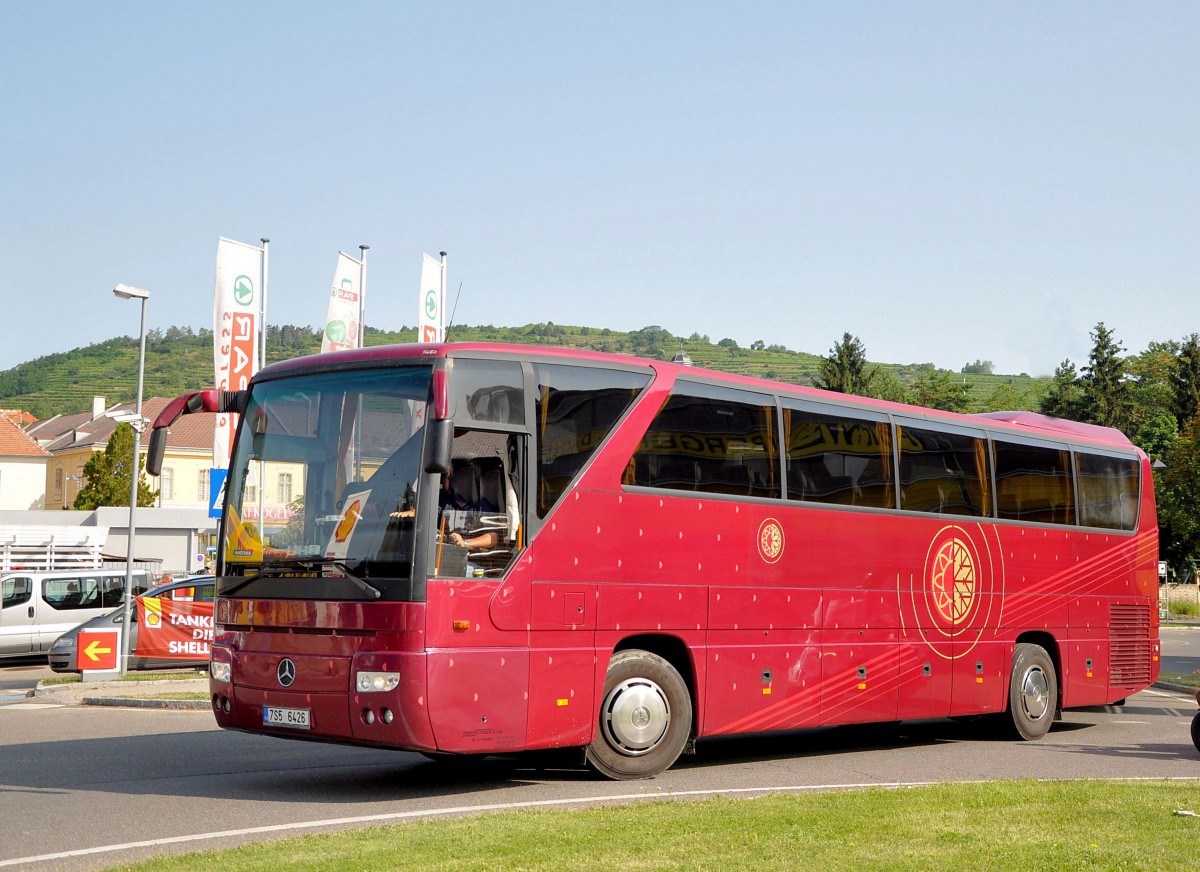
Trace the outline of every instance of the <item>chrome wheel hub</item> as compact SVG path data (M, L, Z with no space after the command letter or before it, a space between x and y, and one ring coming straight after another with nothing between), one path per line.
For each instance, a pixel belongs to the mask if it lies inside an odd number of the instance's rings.
M611 690L605 699L601 727L605 739L610 746L619 752L628 756L640 756L649 752L661 741L670 723L670 707L664 692L655 682L644 678L633 678L620 683Z

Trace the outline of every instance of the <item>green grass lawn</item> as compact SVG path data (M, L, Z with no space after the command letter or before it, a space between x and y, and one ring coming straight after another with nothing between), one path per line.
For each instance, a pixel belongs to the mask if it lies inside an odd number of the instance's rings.
M126 868L140 870L321 870L438 870L444 872L475 870L602 870L608 872L659 870L959 870L1196 869L1200 852L1200 818L1185 813L1200 812L1200 783L1189 782L1019 781L897 789L882 788L706 801L651 801L573 811L528 810L413 823L262 843L228 851L175 856ZM1194 760L1181 760L1180 775L1200 776L1200 752Z
M1193 673L1178 673L1162 671L1159 676L1159 681L1194 688L1200 688L1200 675Z
M159 671L131 672L114 680L134 682L145 682L192 679L203 677L207 674L207 670L199 670L175 671ZM81 675L77 673L69 673L43 679L41 683L49 686L76 683L83 681Z

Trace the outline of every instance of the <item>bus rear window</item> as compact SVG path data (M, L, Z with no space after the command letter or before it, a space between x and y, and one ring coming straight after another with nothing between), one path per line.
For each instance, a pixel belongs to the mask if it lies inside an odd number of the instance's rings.
M1136 459L1076 452L1075 457L1076 473L1079 489L1079 523L1086 526L1124 530L1136 529L1139 498L1139 463Z

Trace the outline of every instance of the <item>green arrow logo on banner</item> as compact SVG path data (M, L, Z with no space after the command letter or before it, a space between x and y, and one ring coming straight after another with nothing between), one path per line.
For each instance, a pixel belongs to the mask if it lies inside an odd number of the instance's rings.
M253 300L254 294L253 282L247 275L240 275L235 279L233 287L234 297L238 305L247 306L251 304Z

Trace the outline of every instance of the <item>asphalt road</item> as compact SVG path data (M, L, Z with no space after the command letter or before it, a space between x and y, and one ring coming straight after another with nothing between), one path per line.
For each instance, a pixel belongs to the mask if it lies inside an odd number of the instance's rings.
M1041 742L1021 743L998 739L976 724L943 720L900 725L899 729L841 728L700 742L698 754L651 781L615 783L593 779L578 771L488 760L461 767L428 761L419 755L293 742L216 730L209 713L91 707L54 707L9 699L45 665L0 666L0 820L0 866L43 870L104 868L160 853L221 848L248 841L505 806L557 806L645 797L695 798L718 793L747 796L769 791L801 791L833 786L1008 778L1157 777L1200 778L1200 755L1190 741L1189 726L1197 705L1189 695L1152 689L1132 697L1124 707L1069 711ZM1200 668L1200 631L1164 630L1164 643L1179 672Z

